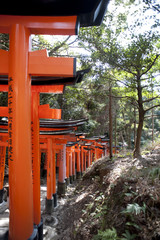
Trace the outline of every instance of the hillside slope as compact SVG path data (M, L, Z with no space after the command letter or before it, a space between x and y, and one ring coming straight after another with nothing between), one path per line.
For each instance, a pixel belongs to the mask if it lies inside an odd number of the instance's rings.
M82 240L96 239L101 240L105 239L112 240L124 239L149 240L156 240L160 239L160 183L160 147L156 147L153 151L145 155L141 160L133 159L130 155L126 156L116 157L114 161L110 161L106 158L102 158L91 166L80 181L76 184L71 186L65 199L61 199L59 207L55 210L54 215L58 219L58 223L56 226L56 234L53 239L66 240Z

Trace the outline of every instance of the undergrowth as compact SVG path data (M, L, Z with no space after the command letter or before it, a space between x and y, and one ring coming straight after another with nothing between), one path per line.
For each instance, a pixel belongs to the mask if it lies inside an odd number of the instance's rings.
M94 176L91 171L92 179L89 186L93 188L91 196L91 201L86 203L82 211L81 221L77 227L74 239L111 240L160 240L160 200L159 196L160 188L160 159L156 161L155 158L147 162L143 158L143 162L133 163L133 158L128 155L125 157L121 157L113 162L105 162L111 165L111 172L102 177ZM115 180L111 181L110 179L114 171L114 167L116 167L116 162L121 160L126 162L130 161L127 169L120 174ZM86 232L86 238L82 232ZM86 182L80 183L85 186ZM119 164L120 168L121 164Z

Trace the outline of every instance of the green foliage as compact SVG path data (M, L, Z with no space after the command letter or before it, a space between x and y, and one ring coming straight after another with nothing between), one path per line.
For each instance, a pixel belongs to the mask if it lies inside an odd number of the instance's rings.
M0 106L8 106L8 93L6 92L0 92Z
M153 168L151 171L150 169L149 176L152 180L153 181L156 179L160 179L160 168Z
M116 229L114 228L110 229L106 229L105 231L101 231L99 230L97 235L93 237L93 240L117 240L119 239L117 235Z
M9 34L4 34L0 33L0 49L7 50L8 52L9 48Z
M131 147L131 139L134 139L133 128L134 128L133 123L137 120L138 125L137 136L138 141L135 149L138 154L140 153L140 143L144 119L144 115L152 109L152 108L160 106L159 95L155 86L158 82L155 76L159 70L159 32L153 31L148 26L148 31L139 31L138 28L143 26L144 21L139 19L137 15L139 11L138 7L135 15L138 21L127 27L127 16L122 13L115 14L111 13L107 13L107 17L100 28L88 29L82 29L80 33L79 39L81 39L81 46L88 47L88 51L90 51L91 56L89 60L82 59L82 65L86 64L92 67L92 72L99 80L103 78L105 81L103 88L104 89L108 82L112 80L113 95L117 101L118 108L115 112L118 117L117 126L117 131L121 136L122 142L127 141L129 148ZM128 1L124 3L119 1L118 5L122 5L127 9L133 4L136 10L136 1ZM133 108L137 108L137 119L135 119ZM143 16L148 20L147 16ZM126 114L127 119L124 118ZM123 37L124 43L122 40Z
M160 13L160 5L158 0L143 0L143 2L147 5L146 9L152 9L156 12Z
M142 207L140 206L138 205L140 204L134 203L132 204L128 204L126 209L123 211L121 212L128 215L138 215L143 212L144 214L146 210L146 206L144 202Z
M140 227L135 223L133 222L128 222L127 221L126 226L133 227L136 229L140 230L142 228Z
M40 35L35 35L32 39L32 50L34 51L36 50L47 49L48 55L51 56L58 56L62 54L66 54L67 56L66 51L68 50L68 46L69 47L67 42L70 38L70 36L65 37L63 36L59 36L57 39L55 36L54 40L52 37L52 42L45 38L44 36Z
M125 233L122 234L123 237L125 237L120 240L132 240L136 239L136 236L138 235L134 234L129 234L131 233L127 230L126 229Z

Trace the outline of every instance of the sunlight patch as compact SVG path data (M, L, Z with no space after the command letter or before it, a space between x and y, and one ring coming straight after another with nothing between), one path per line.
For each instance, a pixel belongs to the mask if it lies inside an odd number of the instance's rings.
M82 193L81 195L77 197L76 202L76 203L80 201L89 194L87 193Z

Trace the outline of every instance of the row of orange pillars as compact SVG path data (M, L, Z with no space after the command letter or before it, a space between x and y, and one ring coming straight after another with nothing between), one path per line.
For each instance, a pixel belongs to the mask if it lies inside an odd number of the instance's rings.
M9 51L0 50L0 91L8 91L8 107L6 115L8 118L8 124L2 124L1 129L1 169L4 169L4 163L5 147L8 146L9 176L9 229L2 239L16 240L37 239L43 239L43 221L41 217L40 192L40 150L42 146L46 149L48 158L47 165L47 206L52 203L53 196L56 192L54 167L55 161L55 153L59 147L61 153L61 157L59 161L59 189L64 189L63 187L65 178L74 175L74 164L69 164L71 157L69 157L73 148L76 153L81 147L81 154L85 154L85 147L81 146L77 143L74 147L66 144L70 135L58 132L59 130L68 131L58 122L56 128L51 120L39 122L40 113L39 98L39 94L48 92L53 93L63 93L64 86L82 78L83 73L76 74L76 64L74 58L47 57L46 51L31 51L31 34L69 35L73 35L77 34L77 16L56 17L22 16L0 15L0 33L9 33L10 41ZM78 171L85 169L85 161L91 162L92 158L90 153L89 160L81 160L81 166L79 162L79 153L76 158ZM80 124L78 121L76 126L72 121L73 125L68 125L72 130ZM1 170L1 183L3 182L4 170ZM95 156L98 157L99 152L95 145ZM42 113L48 112L44 106ZM73 154L71 162L75 162L75 158ZM53 114L58 114L56 110ZM52 133L57 131L57 135Z
M82 133L76 133L77 128L86 122L86 119L67 121L61 120L61 109L50 109L48 104L44 105L38 105L38 117L40 121L39 129L37 126L37 135L39 132L39 155L35 157L40 160L39 166L41 165L47 172L47 190L45 210L46 213L51 214L57 205L57 194L64 197L68 185L73 183L74 179L80 179L83 174L92 163L102 157L108 155L109 150L108 145L108 140L103 136L88 138L86 138L86 134ZM6 154L6 147L8 147L8 123L7 119L2 119L0 122L0 205L3 200L3 188ZM40 181L37 185L38 189L34 188L33 195L36 207L35 212L38 213L37 219L41 217L39 209L41 208L39 198L39 187ZM36 153L33 151L35 142L33 131L34 131L33 120L32 121L31 129L32 131L32 164ZM8 107L0 107L0 117L8 117ZM39 176L36 175L36 166L32 165L33 182L39 180ZM38 226L39 233L42 235L43 228L42 221ZM41 153L45 153L45 160L42 165ZM58 184L56 178L56 168L58 168Z

